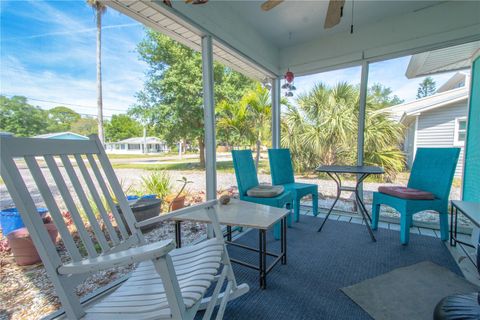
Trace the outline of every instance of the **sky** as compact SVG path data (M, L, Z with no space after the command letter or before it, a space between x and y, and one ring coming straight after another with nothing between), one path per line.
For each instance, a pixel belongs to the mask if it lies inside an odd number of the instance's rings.
M49 108L59 105L65 105L82 114L96 114L96 27L93 10L83 1L9 1L1 0L1 69L0 73L1 95L22 95L28 97L31 104ZM137 44L143 37L144 29L141 24L109 8L103 18L102 40L103 88L104 114L109 116L115 113L124 113L135 101L135 93L141 90L147 65L138 59L138 55L135 50Z
M30 104L48 109L62 104L84 115L96 115L96 66L95 62L96 38L96 30L93 10L82 1L36 1L0 0L1 23L0 54L1 61L0 78L0 94L8 96L17 95L27 96ZM135 48L144 36L144 27L134 20L109 8L103 17L102 44L103 97L104 113L107 118L114 114L125 113L136 101L135 94L142 89L147 69L146 63L140 60ZM414 100L421 78L408 80L405 73L410 57L403 57L397 59L376 63L370 65L369 84L380 83L392 89L394 94L406 101ZM297 89L296 94L306 92L319 82L324 82L330 85L345 81L355 84L360 83L360 67L351 68L296 78L295 83ZM448 73L434 76L438 87L454 74Z

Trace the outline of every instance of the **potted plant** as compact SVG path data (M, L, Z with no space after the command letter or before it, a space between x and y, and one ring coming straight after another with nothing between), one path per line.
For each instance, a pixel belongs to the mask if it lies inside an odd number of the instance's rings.
M185 189L188 183L189 184L194 182L188 180L186 177L182 177L182 179L176 181L183 183L182 184L182 186L178 192L175 196L171 195L169 195L166 199L166 201L170 203L168 212L173 211L183 208L185 205L185 200L186 194Z
M7 234L8 244L14 257L16 263L21 266L26 265L31 265L37 263L41 261L40 257L35 247L27 229L24 226L11 232ZM58 234L58 230L52 222L50 217L45 217L47 218L43 218L44 225L50 237L55 245Z
M167 172L158 170L149 175L141 177L141 190L137 193L142 195L131 195L127 196L127 199L134 215L137 221L142 221L159 215L161 211L161 207L162 199L171 191L171 182L170 177ZM150 226L141 228L142 231L146 231L155 228L155 224ZM117 205L117 209L121 214L121 209ZM122 213L122 218L125 225L126 225L126 221L124 219ZM133 191L130 188L129 191Z

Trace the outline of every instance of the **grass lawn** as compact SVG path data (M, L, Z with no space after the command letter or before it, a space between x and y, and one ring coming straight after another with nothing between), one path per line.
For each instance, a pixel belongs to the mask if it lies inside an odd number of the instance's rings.
M163 170L186 171L205 171L200 166L198 161L188 161L186 162L167 164L111 164L116 169L132 169L155 170ZM217 161L217 171L221 172L234 173L233 163L230 159L230 161ZM269 170L268 161L260 161L259 168L265 170Z
M158 158L172 156L178 156L178 152L168 152L168 153L148 154L115 154L109 153L107 154L110 159L126 159L153 158ZM188 152L188 153L182 155L199 154L191 152L193 153Z

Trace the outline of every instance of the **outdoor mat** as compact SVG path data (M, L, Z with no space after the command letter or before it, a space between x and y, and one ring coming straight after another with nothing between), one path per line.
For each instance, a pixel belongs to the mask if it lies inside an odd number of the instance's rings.
M375 319L403 320L408 319L432 319L434 309L437 303L444 297L453 294L478 291L479 288L449 270L430 261L425 261L406 267L398 268L384 274L341 289L350 298Z
M430 261L451 271L461 277L462 273L445 244L437 238L418 234L410 234L410 244L406 246L400 244L400 232L381 228L375 232L378 242L372 242L365 225L331 220L327 222L321 232L316 232L323 219L302 215L300 221L287 230L287 265L275 265L267 277L267 290L259 289L259 278L258 271L233 263L237 283L247 283L250 287L250 292L228 303L224 319L235 320L372 320L371 316L340 289L383 275L398 268L406 267L425 261ZM258 264L258 254L245 249L228 246L229 256L250 263ZM242 244L258 248L258 230L251 230L243 233L237 241ZM273 240L273 233L270 229L267 233L267 251L278 252L281 242ZM195 319L201 320L203 315L199 313Z

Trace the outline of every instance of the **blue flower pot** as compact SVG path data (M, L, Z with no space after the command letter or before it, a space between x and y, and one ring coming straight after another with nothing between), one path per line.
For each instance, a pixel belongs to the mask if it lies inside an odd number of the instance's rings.
M11 208L7 209L3 209L0 213L0 225L2 229L3 236L5 236L11 232L18 229L25 227L25 226L19 212L18 212L17 208ZM48 211L48 208L36 208L41 218L45 216Z

